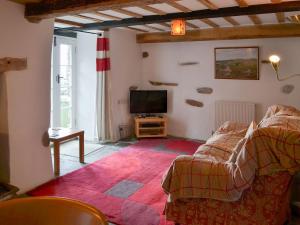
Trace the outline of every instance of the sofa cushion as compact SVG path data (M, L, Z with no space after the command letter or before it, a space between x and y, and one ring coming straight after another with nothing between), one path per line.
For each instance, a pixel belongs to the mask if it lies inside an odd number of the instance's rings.
M259 127L259 128L272 127L278 127L289 130L293 130L300 131L300 117L292 116L275 116L277 115L270 117L265 119L260 122Z
M268 108L268 109L263 119L263 120L273 116L293 116L300 117L300 111L294 107L290 106L278 105L273 105L269 107Z

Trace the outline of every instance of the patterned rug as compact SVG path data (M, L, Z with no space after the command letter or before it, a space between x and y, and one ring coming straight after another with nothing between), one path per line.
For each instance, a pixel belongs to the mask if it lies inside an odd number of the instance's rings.
M166 222L163 212L166 197L160 185L162 177L174 159L180 154L193 154L201 143L200 142L177 139L146 139L140 141L96 162L85 167L49 182L28 193L33 196L58 196L76 199L90 204L101 210L107 217L110 222L122 225L168 225L174 223Z

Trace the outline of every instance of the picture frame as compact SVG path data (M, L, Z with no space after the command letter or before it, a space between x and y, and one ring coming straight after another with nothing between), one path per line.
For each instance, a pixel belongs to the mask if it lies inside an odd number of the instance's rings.
M259 80L259 47L255 46L251 46L249 47L223 47L215 48L215 79L226 79L247 80Z

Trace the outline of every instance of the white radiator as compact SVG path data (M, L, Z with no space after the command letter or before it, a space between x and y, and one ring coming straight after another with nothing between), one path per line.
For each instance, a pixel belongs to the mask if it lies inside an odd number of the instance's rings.
M255 105L254 103L246 102L224 101L216 101L215 104L215 130L225 122L228 121L233 121L250 124L254 119L255 121Z

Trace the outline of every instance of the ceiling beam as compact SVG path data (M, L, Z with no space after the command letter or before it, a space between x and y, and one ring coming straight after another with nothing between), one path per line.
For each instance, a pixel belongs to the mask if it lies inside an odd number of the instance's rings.
M278 22L280 23L284 23L285 21L285 14L282 12L278 12L280 13L276 13L276 17ZM270 1L274 4L277 4L282 2L282 0L272 0Z
M231 17L224 17L224 21L225 20L229 23L234 26L239 26L240 24L240 23Z
M128 10L122 9L117 9L113 10L116 11L116 12L130 16L137 16L139 18L143 16L140 14L135 13ZM158 28L154 26L148 25L144 25L144 27L148 27L147 28L161 32L163 32L166 30L159 28ZM137 28L127 27L129 29L134 30L140 32L149 32L146 30ZM122 19L122 18L114 16L113 15L113 19L117 19L118 20ZM99 17L102 13L103 16L103 13L96 12L95 14L96 16L98 13Z
M216 10L220 8L209 0L197 0L208 8L212 10ZM229 17L226 17L222 18L227 21L229 23L234 26L238 26L239 24L236 20L231 17L227 16ZM207 21L210 23L215 23L212 21Z
M75 17L81 19L90 20L96 22L102 22L104 21L96 18L95 18L82 15L72 15L72 17Z
M208 0L198 0L198 1L207 7L207 8L215 10L219 8L219 7L215 5L215 4Z
M196 25L190 22L186 21L186 25L191 28L195 29L199 29L200 28Z
M202 22L212 27L214 27L215 28L220 26L211 20L209 19L204 18L206 19L201 19Z
M261 20L257 15L253 14L254 15L250 15L248 16L251 21L256 25L258 25L262 24L262 21ZM236 0L236 1L240 7L249 7L248 2L247 4L246 0Z
M118 13L126 15L131 17L142 18L143 16L143 15L127 10L123 9L119 8L121 9L113 9L113 11L118 12Z
M241 7L248 7L248 3L244 0L235 0L237 4Z
M34 3L30 3L26 4L25 11L25 17L30 21L38 21L44 19L75 14L87 13L95 11L101 11L122 8L127 7L131 7L132 5L139 4L143 3L147 5L152 4L156 4L163 3L167 0L78 0L74 1L58 0L45 1Z
M181 4L178 3L174 0L165 0L164 2L169 5L178 10L184 12L188 12L192 11L190 9L186 7Z
M262 22L260 18L256 15L250 15L248 16L252 22L256 25L258 25L262 24Z
M282 12L278 13L276 13L276 17L279 23L284 23L285 21L285 14Z
M104 17L115 20L121 20L122 18L116 16L112 16L101 12L96 12L92 13L92 14ZM155 27L148 25L143 25L146 27L150 28L150 29L162 32L165 31L165 30ZM140 32L148 32L148 31L143 29L130 27L127 27L128 29ZM122 10L123 15L125 13L123 12L130 13L132 12L126 10ZM120 10L119 12L121 13ZM138 15L140 16L139 13Z
M143 29L131 27L126 27L126 29L133 30L134 31L147 33L148 31Z
M58 29L54 29L54 35L62 36L66 37L77 38L77 33L75 32L64 30L62 31Z
M276 4L272 4L250 5L247 7L234 7L220 8L217 10L212 10L208 9L195 11L184 13L172 13L164 15L158 15L144 16L141 18L132 18L124 19L117 21L105 21L101 23L96 23L84 24L82 29L89 30L99 29L101 30L116 27L124 27L138 25L142 25L154 23L161 23L168 22L174 19L181 18L187 20L215 18L234 16L261 14L281 12L288 11L300 11L300 1L290 1Z
M191 12L192 10L176 2L174 1L176 0L167 0L166 3L174 8L175 8L180 11L185 12ZM186 21L186 26L187 26L194 29L198 29L200 28L196 25L190 22Z
M279 24L277 25L266 25L250 26L232 27L209 29L204 29L198 30L188 31L185 36L173 36L169 34L169 32L158 33L138 34L137 37L137 43L149 43L172 42L199 41L216 40L226 40L243 39L264 38L287 37L300 37L300 26L296 24Z
M72 27L78 27L78 28L83 26L83 23L80 23L67 20L60 19L56 18L55 21L55 23L58 23Z
M143 25L146 27L150 29L155 30L161 32L165 32L165 30L160 28L154 27L156 26L148 25Z
M138 5L134 5L144 10L160 15L164 15L167 13L161 10L147 5L141 4L136 4Z
M97 16L106 18L110 20L121 20L122 18L114 16L101 12L90 12L90 14L93 14Z
M129 11L130 10L118 9L114 9L114 11L130 16L140 18L144 17L143 16L143 15ZM187 26L192 28L194 29L198 29L199 27L189 22L186 22L186 24ZM154 29L159 31L163 31L161 29L154 27L149 27L147 28ZM171 26L169 25L168 25L169 27Z

